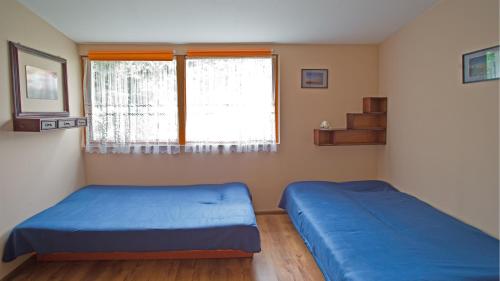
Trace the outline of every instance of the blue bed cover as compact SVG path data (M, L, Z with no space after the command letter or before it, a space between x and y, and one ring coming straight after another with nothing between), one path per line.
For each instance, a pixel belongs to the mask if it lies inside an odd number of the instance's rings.
M400 192L387 183L379 181L363 181L342 183L310 181L290 184L283 193L280 207L286 210L327 280L332 281L382 281L402 280L415 281L438 281L451 280L486 281L499 280L499 241L475 228L456 219L407 194Z
M254 252L260 252L260 239L250 195L247 186L241 183L230 183L226 184L183 186L146 187L136 186L87 186L73 193L57 204L26 220L14 228L6 243L2 261L10 261L23 254L33 252L41 253L70 252L137 252L191 250L211 250L230 249Z

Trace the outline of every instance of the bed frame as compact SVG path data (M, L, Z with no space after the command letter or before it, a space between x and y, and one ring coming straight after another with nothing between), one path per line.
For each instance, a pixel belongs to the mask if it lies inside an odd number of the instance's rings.
M84 261L107 260L146 260L169 259L216 259L239 258L252 258L254 253L237 250L192 250L190 251L175 251L153 252L106 252L84 253L73 253L65 252L45 254L36 254L37 261Z

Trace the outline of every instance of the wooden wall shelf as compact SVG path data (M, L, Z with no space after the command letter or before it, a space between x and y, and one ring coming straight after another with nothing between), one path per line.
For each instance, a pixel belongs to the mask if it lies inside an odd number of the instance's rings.
M35 132L39 132L58 129L65 129L81 127L87 127L88 122L86 117L28 117L24 118L20 117L21 118L14 118L14 131Z
M321 146L353 145L374 145L385 144L386 138L386 133L385 129L339 129L327 130L315 129L315 144Z
M347 125L345 129L334 129L330 130L314 129L314 144L320 146L356 145L382 145L386 144L387 110L387 97L365 97L363 100L363 113L347 113Z

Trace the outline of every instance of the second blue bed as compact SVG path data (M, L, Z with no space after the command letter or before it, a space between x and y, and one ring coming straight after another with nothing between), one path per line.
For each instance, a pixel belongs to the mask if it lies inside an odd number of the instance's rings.
M287 211L293 223L305 242L327 280L332 281L456 281L488 281L499 280L499 241L475 228L464 223L438 210L410 195L400 192L387 183L379 181L339 182L315 182L298 182L289 185L283 195L280 206Z

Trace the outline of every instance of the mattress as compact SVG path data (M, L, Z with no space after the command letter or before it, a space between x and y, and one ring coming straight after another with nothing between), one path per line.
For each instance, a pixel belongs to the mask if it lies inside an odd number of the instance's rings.
M290 184L284 192L279 206L286 210L293 223L305 242L327 280L334 281L406 280L410 281L425 280L437 281L452 280L499 280L499 241L477 229L458 220L407 194L400 192L387 183L379 181L363 181L342 183L310 181Z
M157 186L153 187L133 186L104 186L92 185L79 189L57 204L26 220L13 229L6 243L2 261L10 261L23 254L34 252L42 254L65 252L73 253L173 251L206 250L237 250L254 253L260 251L260 239L249 191L246 185L239 183L183 186Z

